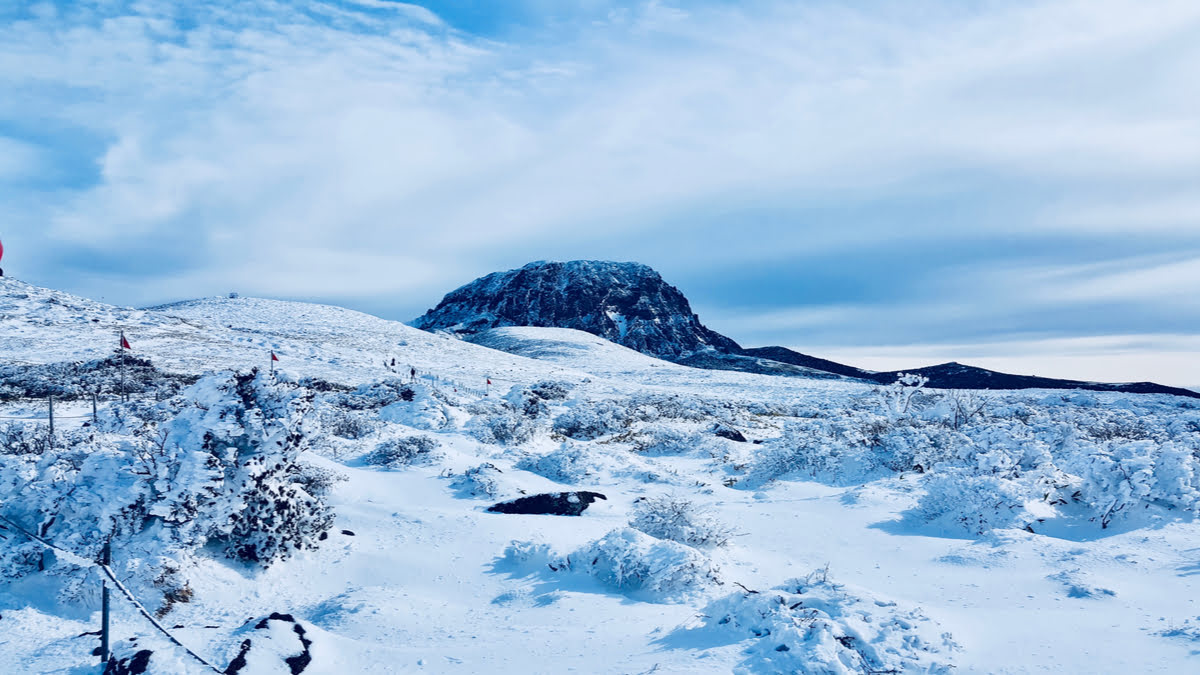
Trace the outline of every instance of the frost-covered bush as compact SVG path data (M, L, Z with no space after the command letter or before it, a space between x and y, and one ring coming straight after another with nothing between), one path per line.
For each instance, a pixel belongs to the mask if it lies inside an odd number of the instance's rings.
M719 457L725 452L725 442L711 433L694 430L685 430L666 425L651 425L641 430L632 437L632 451L649 456L704 455L711 457Z
M503 472L492 463L484 463L468 469L461 474L453 478L451 485L461 496L471 498L483 498L496 499L502 494L499 478Z
M787 476L812 478L835 484L849 484L879 475L883 465L878 455L854 425L820 420L801 420L785 424L782 435L763 444L753 461L742 485L751 488L758 487Z
M297 480L299 455L308 445L301 426L310 409L312 395L295 385L278 382L258 372L247 375L216 375L205 378L184 394L191 404L165 427L164 441L146 468L155 476L151 514L166 523L179 541L202 544L210 540L220 542L229 556L266 566L299 550L313 549L332 525L333 514L319 497L308 494Z
M337 484L348 480L348 476L339 472L308 462L300 462L293 468L294 481L302 487L308 494L323 497L329 494Z
M605 536L550 564L555 571L571 571L589 574L604 584L618 591L637 594L655 601L683 601L722 583L719 569L708 557L691 547L673 541L654 538L631 528L622 528L610 532Z
M570 390L568 384L551 381L542 381L528 387L514 386L505 397L505 401L528 417L535 418L546 416L550 411L550 402L566 400Z
M875 390L878 402L884 413L889 419L898 419L916 412L914 408L914 400L928 382L928 378L920 375L905 373L901 373L895 383Z
M532 440L539 427L534 419L527 416L507 402L484 400L472 404L466 410L474 416L466 425L467 431L480 442L487 444L513 446L522 444Z
M556 449L546 454L526 456L517 462L516 468L534 473L560 483L573 484L583 481L600 473L605 467L599 449L576 443L564 442Z
M234 558L265 565L305 548L313 548L332 524L332 513L319 497L306 492L298 459L307 442L302 423L308 414L309 396L303 389L254 373L247 375L220 374L201 379L176 400L160 404L151 419L141 421L128 412L139 406L120 406L120 414L106 414L95 428L62 434L54 449L39 455L0 455L0 510L61 547L90 560L110 538L135 582L175 594L187 584L155 583L171 560L183 560L213 543ZM24 542L0 551L0 573L20 577L44 566L45 559ZM67 560L58 560L45 571L64 578L63 591L71 595L88 572Z
M1081 478L1075 499L1088 506L1103 528L1107 528L1115 519L1132 515L1152 505L1195 512L1200 503L1200 451L1177 443L1158 444L1151 441L1136 441L1127 443L1108 444L1086 455L1077 455L1064 463L1065 468Z
M351 393L339 397L336 402L343 407L356 410L376 410L398 402L411 402L416 399L418 387L424 391L425 386L412 383L407 383L399 379L389 379L362 385Z
M0 455L40 455L49 448L49 432L42 425L25 422L7 422L0 424Z
M737 672L770 674L857 675L864 673L952 673L951 654L958 649L952 638L918 609L902 609L895 603L829 581L825 573L816 573L805 579L795 579L765 592L739 592L713 602L702 610L706 633L726 633L747 643L745 658Z
M560 415L553 421L553 431L563 436L578 440L592 440L608 435L620 433L628 429L634 420L628 408L619 401L611 400L601 400L597 401L580 401L576 405Z
M433 430L445 428L450 422L451 417L448 411L450 404L445 396L428 386L421 384L404 382L398 379L388 379L364 385L351 392L328 396L328 402L343 411L354 411L348 417L364 420L372 428L364 430L364 435L375 429L380 421L395 423L420 429Z
M330 407L323 411L321 422L324 428L331 434L337 437L349 440L360 440L374 433L379 427L378 421L365 413Z
M982 535L993 529L1007 527L1026 528L1041 516L1049 514L1049 506L1039 512L1036 502L1046 503L1055 491L1043 476L1030 476L1019 480L993 475L981 475L965 469L952 469L929 475L925 481L925 492L911 514L919 520L969 535Z
M530 386L528 390L531 394L545 401L556 401L565 400L568 396L572 388L571 384L564 382L546 380L548 381L541 381Z
M38 365L0 365L0 401L53 396L62 399L90 398L94 393L107 397L114 395L149 395L161 400L175 395L197 380L194 376L167 373L157 369L150 360L120 352L99 360Z
M655 538L674 541L693 547L722 547L728 545L735 533L733 529L713 516L709 510L683 498L671 496L660 496L641 499L635 503L629 523L631 527Z
M436 440L428 436L409 436L398 438L389 439L379 444L376 449L364 457L363 461L369 465L393 468L403 467L432 461L436 456L436 452L440 445Z

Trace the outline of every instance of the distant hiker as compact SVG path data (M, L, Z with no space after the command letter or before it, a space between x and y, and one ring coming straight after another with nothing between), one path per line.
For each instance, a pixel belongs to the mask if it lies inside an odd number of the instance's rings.
M410 367L410 376L411 380L415 382L416 372L416 371L415 367Z
M394 368L396 367L396 360L397 359L393 358L391 360L391 367Z

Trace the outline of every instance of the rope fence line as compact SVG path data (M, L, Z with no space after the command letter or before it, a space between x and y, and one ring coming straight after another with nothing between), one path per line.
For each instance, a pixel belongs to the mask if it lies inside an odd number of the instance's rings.
M48 421L50 417L22 417L0 416L0 419L7 420L41 421ZM92 415L76 415L74 416L58 415L53 416L55 420L66 419L88 419L92 418Z
M172 643L183 650L196 661L215 672L223 675L225 671L216 667L182 642L168 631L136 598L119 580L113 570L107 565L93 561L53 544L23 527L11 519L0 514L0 519L11 526L15 530L35 541L43 546L63 554L68 561L82 567L94 567L99 569L146 620Z

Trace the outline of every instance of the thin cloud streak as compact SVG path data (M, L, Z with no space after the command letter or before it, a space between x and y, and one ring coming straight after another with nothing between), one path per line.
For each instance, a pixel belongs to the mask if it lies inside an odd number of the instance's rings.
M236 289L244 293L333 299L354 306L395 306L393 317L406 319L470 277L540 258L607 257L644 260L687 283L700 275L719 278L767 263L844 260L844 282L861 291L856 298L837 285L807 290L804 307L767 281L741 295L756 298L754 310L693 295L719 328L740 339L862 344L874 314L907 339L972 339L1010 324L1014 332L1085 335L1200 330L1200 311L1171 280L1191 281L1200 245L1192 177L1200 172L1200 92L1189 85L1200 72L1200 5L1165 1L1151 12L1133 1L985 3L920 2L853 8L835 3L593 4L494 36L473 35L433 8L374 0L214 6L147 1L98 5L45 5L0 22L0 87L22 95L0 98L0 136L32 150L0 160L0 191L17 272L32 281L139 304ZM1037 250L1036 259L975 253L963 260L938 251L988 249ZM26 138L32 121L61 131L49 138ZM30 172L52 182L30 191Z

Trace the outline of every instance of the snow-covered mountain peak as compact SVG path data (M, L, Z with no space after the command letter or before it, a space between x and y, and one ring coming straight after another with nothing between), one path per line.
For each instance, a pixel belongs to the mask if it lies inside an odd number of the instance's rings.
M707 350L734 352L740 348L734 341L702 326L685 296L650 267L636 262L579 261L561 262L535 262L513 270L490 274L449 293L438 306L413 322L417 328L468 335L499 327L520 326L571 328L584 331L646 354L672 359Z

